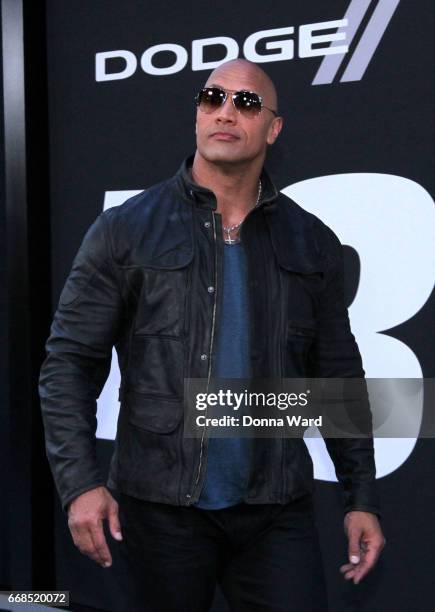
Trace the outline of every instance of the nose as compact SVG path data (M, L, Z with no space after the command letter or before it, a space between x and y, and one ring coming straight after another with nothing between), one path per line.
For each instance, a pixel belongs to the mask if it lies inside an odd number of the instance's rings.
M237 112L235 108L230 94L228 94L226 99L223 105L219 107L218 112L216 117L216 121L236 123L237 119Z

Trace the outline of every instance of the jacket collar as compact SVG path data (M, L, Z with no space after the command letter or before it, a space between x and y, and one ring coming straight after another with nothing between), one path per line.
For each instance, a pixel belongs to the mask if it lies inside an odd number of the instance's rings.
M174 178L177 186L184 198L202 208L206 208L216 210L217 204L215 194L209 189L199 185L192 180L190 172L193 162L194 154L184 159ZM263 167L260 177L262 184L262 192L258 206L261 207L273 208L276 204L276 200L279 194L267 171Z
M263 207L267 213L266 217L270 232L273 248L280 266L290 271L305 274L311 274L322 270L323 264L319 256L313 226L314 216L308 213L291 199L279 193L264 167L261 174L262 186L262 195L258 206ZM215 210L217 205L215 196L212 191L193 182L190 173L193 160L193 155L184 160L174 177L177 188L185 200L200 207Z

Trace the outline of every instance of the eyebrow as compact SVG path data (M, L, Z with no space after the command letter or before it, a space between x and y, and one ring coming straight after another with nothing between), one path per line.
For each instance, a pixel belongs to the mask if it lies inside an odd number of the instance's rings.
M222 85L216 83L212 83L205 86L206 87L218 87L225 90L225 87ZM250 91L254 93L258 93L253 90L245 88L241 88L237 90L230 90L233 91ZM228 91L230 91L229 89ZM260 95L259 93L258 95Z

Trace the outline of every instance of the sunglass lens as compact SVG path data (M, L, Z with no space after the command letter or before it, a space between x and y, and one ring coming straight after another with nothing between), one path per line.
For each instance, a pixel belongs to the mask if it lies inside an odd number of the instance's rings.
M225 92L218 88L211 87L202 89L198 94L197 99L197 104L202 111L206 113L211 113L213 112L222 105L225 99Z
M249 116L253 116L259 114L262 108L261 101L259 97L256 93L252 92L245 91L241 91L234 95L234 103L237 109L245 115Z

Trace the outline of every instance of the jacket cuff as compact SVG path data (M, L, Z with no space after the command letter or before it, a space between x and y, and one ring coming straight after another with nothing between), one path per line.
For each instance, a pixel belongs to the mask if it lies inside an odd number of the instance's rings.
M371 512L381 518L379 494L376 481L354 484L352 488L344 492L344 509L345 513L352 511L360 511Z
M77 497L83 493L93 489L101 486L105 487L105 482L101 480L86 484L88 485L84 485L65 496L61 497L61 503L63 511L66 513L68 512L68 507L69 503L73 501Z

